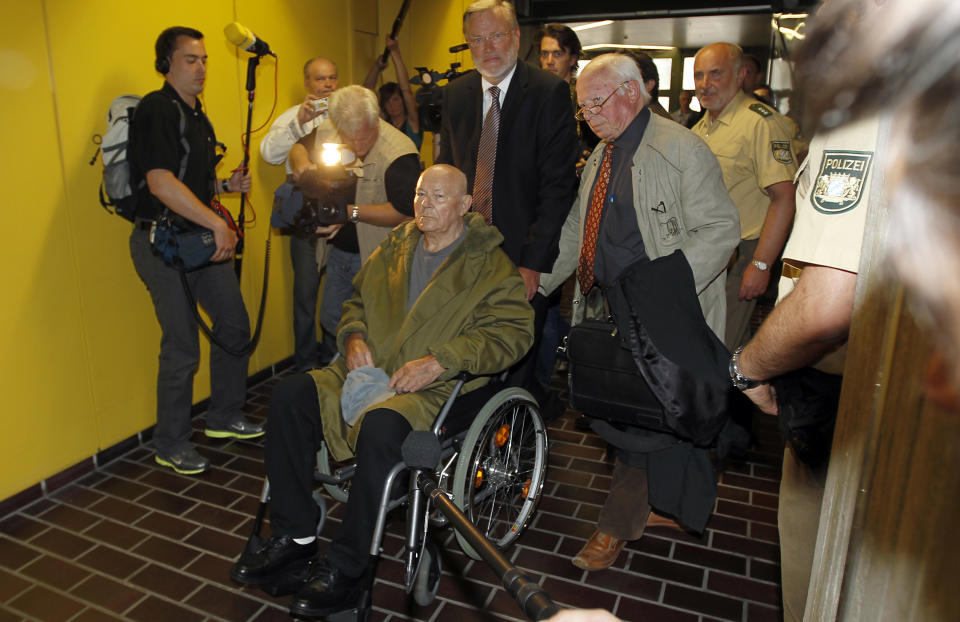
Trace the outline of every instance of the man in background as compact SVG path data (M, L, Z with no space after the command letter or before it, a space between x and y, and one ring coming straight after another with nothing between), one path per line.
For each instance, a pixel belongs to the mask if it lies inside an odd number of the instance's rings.
M746 71L740 46L720 42L703 47L695 56L694 76L699 103L707 112L691 130L707 142L720 163L726 188L740 215L741 240L727 275L727 314L725 342L729 350L734 350L748 339L750 319L758 297L766 291L770 280L770 269L782 251L794 217L794 187L792 182L797 166L791 144L793 136L790 126L779 113L742 92Z
M420 167L419 155L415 145L408 136L381 118L377 96L370 90L358 85L352 85L335 91L330 97L328 118L290 149L289 162L294 179L307 197L316 198L312 181L323 166L321 155L324 142L343 144L355 159L344 164L359 171L354 198L347 207L348 221L317 228L317 233L324 237L328 247L325 278L321 300L320 320L323 331L334 336L340 319L342 305L353 293L353 280L362 265L394 226L412 217L414 213L413 198Z
M690 91L682 91L679 95L679 108L670 114L671 118L678 123L686 127L690 118L694 113L690 107L693 97L693 93Z
M754 56L750 54L743 54L744 78L742 89L746 94L750 95L764 83L764 73L762 72L759 60Z
M315 57L306 62L303 69L306 96L301 103L289 108L278 116L260 144L261 157L271 165L285 165L289 187L280 195L290 197L301 193L292 185L292 171L288 162L288 155L293 145L312 131L326 116L328 96L338 88L338 71L334 62L322 57ZM290 252L293 268L293 317L295 369L299 372L319 367L329 361L335 353L332 335L325 336L324 344L318 347L316 329L316 311L319 288L318 243L323 257L325 249L317 235L297 231L290 235ZM298 196L292 200L303 200Z
M577 183L575 164L578 155L577 138L568 84L550 73L518 61L520 33L513 5L502 0L479 0L465 10L462 28L476 68L445 87L441 144L437 162L454 165L467 175L474 209L503 234L502 248L518 267L526 285L527 295L536 313L535 342L530 354L511 372L511 383L527 387L542 404L547 392L534 377L536 354L546 315L546 299L537 293L541 273L550 270L557 256L560 229L571 207Z

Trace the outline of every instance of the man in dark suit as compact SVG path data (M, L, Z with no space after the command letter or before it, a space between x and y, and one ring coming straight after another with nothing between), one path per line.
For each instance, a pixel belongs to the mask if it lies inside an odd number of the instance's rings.
M483 213L483 203L489 205L487 215L504 236L502 248L521 271L529 298L536 312L535 336L538 343L542 331L546 302L537 292L541 272L549 272L557 256L560 230L575 197L577 181L574 168L578 150L576 130L568 85L555 75L518 61L520 31L513 5L502 0L477 0L465 10L462 27L476 68L445 87L440 151L436 162L452 164L466 174L474 201L474 210ZM535 355L528 355L513 373L512 382L537 390L533 376ZM498 128L492 137L483 128Z

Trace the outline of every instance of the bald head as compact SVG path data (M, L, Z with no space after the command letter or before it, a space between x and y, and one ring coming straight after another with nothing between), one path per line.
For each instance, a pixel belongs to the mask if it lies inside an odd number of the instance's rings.
M712 118L718 117L730 102L742 88L745 76L743 53L740 47L734 44L719 41L702 48L696 55L694 63L694 78L697 96L703 108L708 110Z
M327 97L338 88L338 70L335 63L323 57L316 57L306 62L303 69L304 75L304 85L305 89L308 93L317 97Z
M416 224L425 237L424 247L431 252L436 252L454 242L459 236L464 227L463 217L470 208L472 197L466 194L466 177L462 172L452 166L440 164L429 167L421 175L417 184L414 206Z
M438 164L428 167L421 175L420 180L428 179L434 182L440 182L446 185L450 193L456 196L461 196L466 194L467 188L467 178L460 170L450 165L444 164Z

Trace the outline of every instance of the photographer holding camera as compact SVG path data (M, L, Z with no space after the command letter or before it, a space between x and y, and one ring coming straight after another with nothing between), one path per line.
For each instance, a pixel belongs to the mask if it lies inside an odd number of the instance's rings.
M324 237L331 247L326 267L326 275L321 302L320 319L323 330L334 336L340 317L342 304L353 292L352 280L364 262L393 227L413 216L413 198L420 169L418 151L409 137L381 119L377 96L370 90L356 84L336 91L329 98L328 118L291 148L288 160L295 180L308 202L337 203L337 198L328 196L330 192L328 166L321 158L325 143L341 145L341 161L356 178L355 198L345 203L341 221L315 227L316 233Z
M191 444L191 415L193 378L199 359L198 325L190 307L200 303L213 319L213 335L228 348L242 351L250 341L249 321L232 262L238 238L234 230L210 207L220 192L244 192L250 190L250 173L237 171L228 179L216 179L216 137L198 99L205 83L207 56L200 32L192 28L174 27L162 31L155 44L155 69L164 75L164 87L145 96L137 107L131 130L131 172L133 180L145 179L146 185L138 197L134 229L129 242L135 270L148 287L162 331L157 390L157 423L153 435L157 463L186 475L204 472L210 464ZM214 438L254 438L264 434L263 427L246 421L241 412L245 402L248 357L231 355L217 344L211 343L211 393L205 435ZM167 208L184 227L204 227L212 232L216 247L210 263L185 274L196 300L187 298L180 271L156 256L150 242L157 221Z
M303 69L306 96L302 103L291 107L279 115L260 144L260 153L263 160L274 165L286 164L287 181L277 189L276 200L300 200L300 196L290 196L299 191L287 185L292 183L292 171L288 159L289 152L297 141L310 133L327 117L328 96L338 88L338 70L335 63L323 57L315 57L306 62ZM316 328L316 310L320 279L319 272L325 252L322 242L318 253L318 237L315 233L294 232L290 237L290 252L293 269L293 318L295 367L297 371L308 371L328 362L335 352L335 345L330 334L318 351Z

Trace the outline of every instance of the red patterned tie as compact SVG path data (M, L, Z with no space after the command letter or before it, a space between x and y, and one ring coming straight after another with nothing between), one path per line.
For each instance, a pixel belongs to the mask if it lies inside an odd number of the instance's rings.
M610 179L611 172L612 152L614 147L613 143L607 143L599 173L594 188L583 236L583 245L581 251L578 272L578 278L581 293L586 294L595 282L594 273L594 261L599 227L601 220Z
M490 107L483 123L479 145L473 190L473 211L481 214L488 225L492 223L492 187L496 156L498 134L501 114L499 99L500 89L496 86L491 86L488 90L492 99Z

